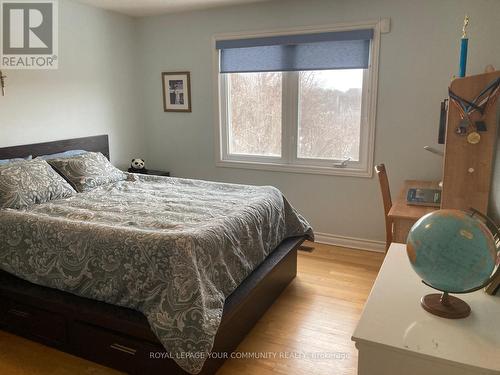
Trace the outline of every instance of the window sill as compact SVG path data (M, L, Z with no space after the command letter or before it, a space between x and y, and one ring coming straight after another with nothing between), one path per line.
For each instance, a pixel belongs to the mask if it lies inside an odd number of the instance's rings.
M372 168L364 169L356 169L347 167L343 168L300 165L296 164L283 164L275 163L255 162L228 160L220 160L216 162L216 167L221 167L243 169L248 169L269 171L308 174L325 175L331 175L368 178L372 178Z

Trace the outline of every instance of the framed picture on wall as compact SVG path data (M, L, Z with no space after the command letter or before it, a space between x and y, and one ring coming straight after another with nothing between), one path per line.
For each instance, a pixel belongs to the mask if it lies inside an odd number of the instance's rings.
M190 72L162 72L163 99L165 112L191 112L191 97L190 76Z

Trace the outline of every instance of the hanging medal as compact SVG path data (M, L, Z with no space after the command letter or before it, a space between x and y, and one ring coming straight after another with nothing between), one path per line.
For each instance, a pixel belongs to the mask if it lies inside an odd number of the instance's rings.
M480 134L474 130L467 135L467 142L470 144L477 144L480 142L481 138Z
M488 107L492 105L495 101L500 91L500 78L497 78L481 91L478 96L471 101L462 98L449 90L450 101L455 105L458 110L461 119L455 131L459 135L466 136L466 139L469 144L477 144L480 142L481 138L480 132L484 132L487 131L486 123L483 119ZM475 112L479 112L481 119L473 122L470 117Z

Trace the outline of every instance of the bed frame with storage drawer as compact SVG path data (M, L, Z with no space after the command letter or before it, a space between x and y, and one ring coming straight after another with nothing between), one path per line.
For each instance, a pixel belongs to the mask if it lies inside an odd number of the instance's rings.
M164 357L165 350L151 330L145 316L140 312L81 297L57 290L36 285L0 270L0 328L55 348L131 374L187 374L171 359ZM221 324L215 339L213 352L232 352L264 313L273 303L296 275L297 250L306 237L292 237L284 240L243 282L226 300ZM0 159L43 155L78 149L103 153L109 159L108 135L97 136L29 145L0 148ZM224 361L219 355L206 360L201 375L214 374Z

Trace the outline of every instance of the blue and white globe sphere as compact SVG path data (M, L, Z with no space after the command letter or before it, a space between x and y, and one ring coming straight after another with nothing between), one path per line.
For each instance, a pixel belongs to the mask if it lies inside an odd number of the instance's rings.
M416 273L428 284L438 290L457 293L466 291L480 286L491 277L496 264L497 252L493 236L487 227L483 222L461 210L443 209L428 214L417 221L411 229L407 241L407 251L410 262Z

